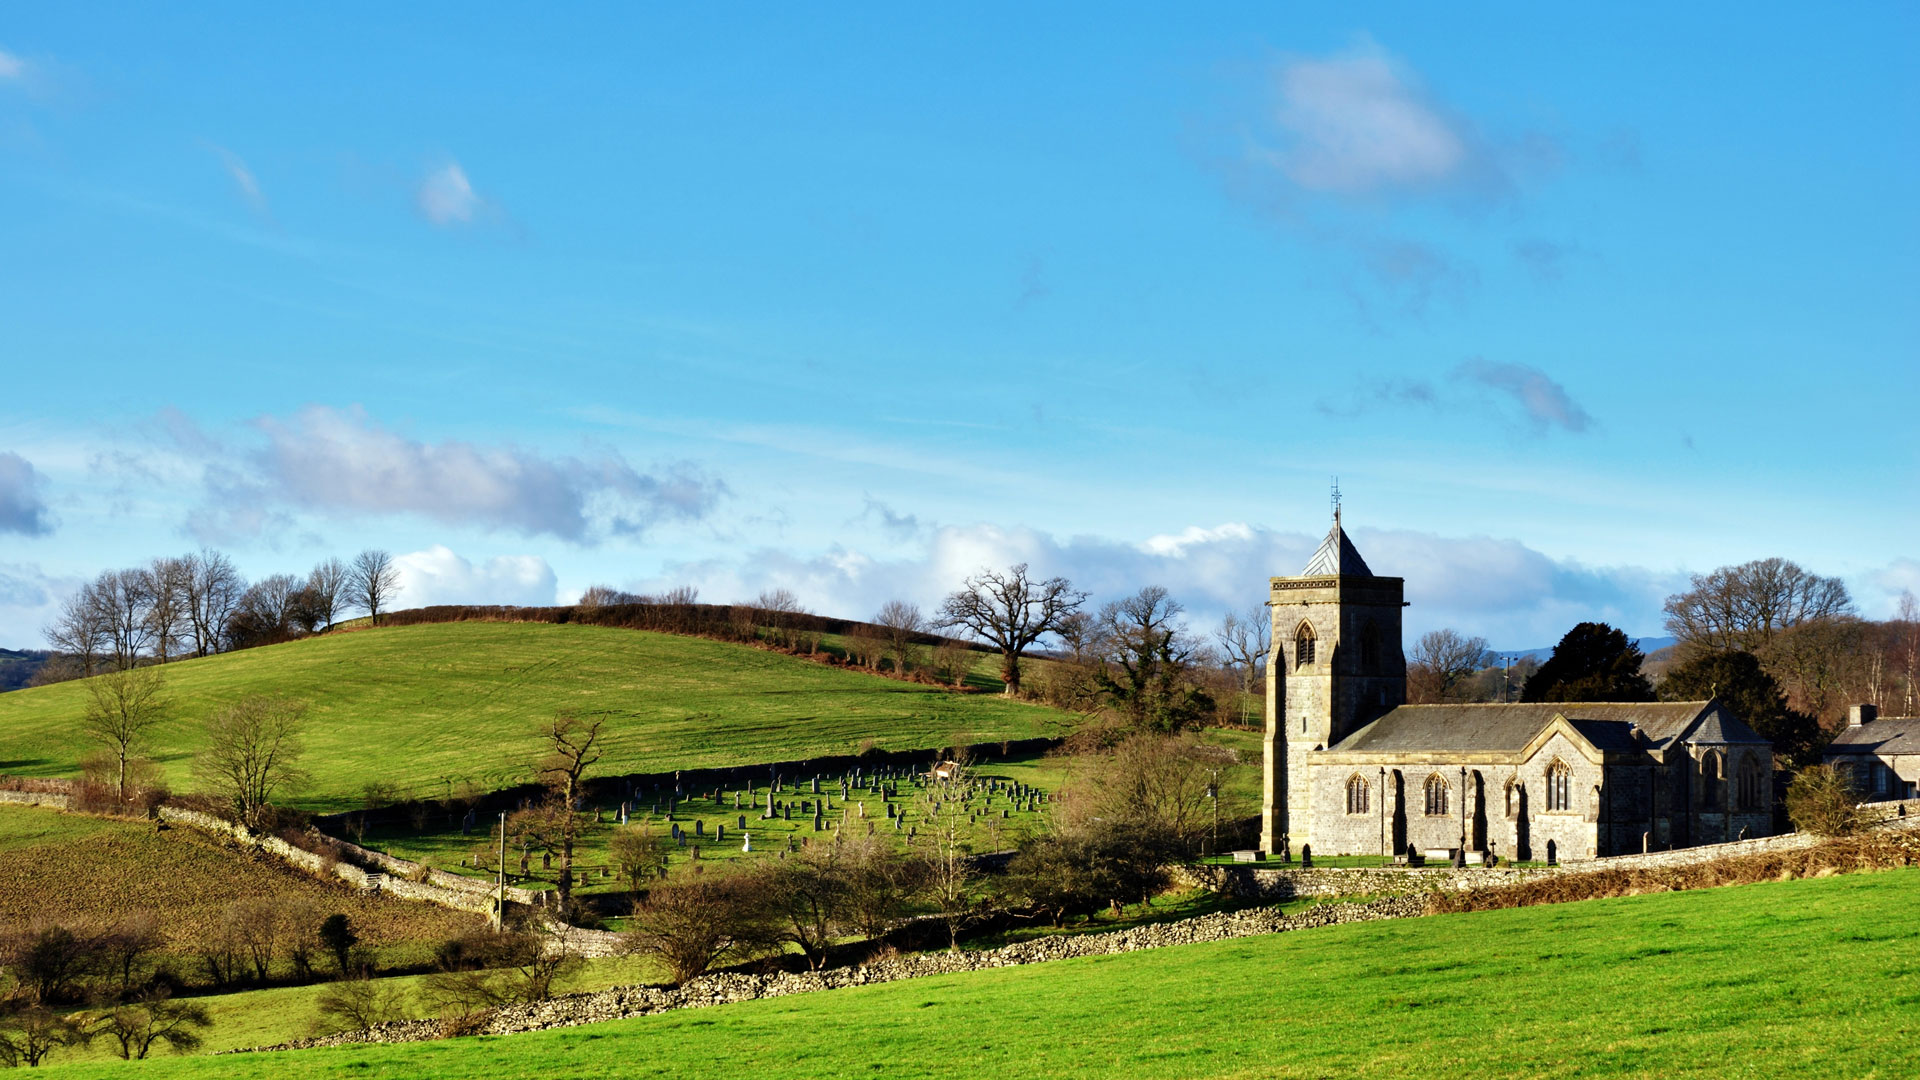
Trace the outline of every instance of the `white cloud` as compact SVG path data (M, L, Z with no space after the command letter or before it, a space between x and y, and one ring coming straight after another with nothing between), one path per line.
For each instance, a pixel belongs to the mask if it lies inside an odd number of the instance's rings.
M28 69L25 61L6 51L0 49L0 79L15 80L21 80L25 78Z
M427 173L416 188L416 207L433 225L444 227L470 225L487 202L476 192L463 168L455 161Z
M1299 59L1282 65L1276 73L1278 99L1274 119L1287 138L1285 146L1268 153L1273 165L1304 190L1347 195L1432 186L1454 178L1469 166L1472 153L1467 135L1434 103L1407 69L1369 44L1353 52L1323 59Z
M0 563L0 647L23 649L45 648L44 629L56 616L59 603L82 584L76 579L56 578L45 574L39 566L30 564Z
M215 449L196 433L176 440L185 451L220 455L204 469L208 498L189 524L204 541L257 534L277 512L416 515L442 522L592 543L609 534L636 534L662 521L704 518L725 492L725 485L682 462L641 474L616 453L607 450L588 458L552 457L512 446L487 446L453 440L428 443L383 428L357 407L345 411L311 405L289 418L263 417L253 424L266 443L252 450Z
M474 604L524 606L547 606L557 603L556 574L544 559L535 555L495 556L477 565L443 545L435 545L425 550L395 557L400 580L399 604L409 608L446 604Z
M45 480L25 458L10 452L0 452L0 533L10 532L30 536L39 536L51 533L53 525L49 509L40 492Z
M812 610L836 616L864 618L889 599L906 599L930 610L965 577L981 569L1027 562L1036 575L1064 575L1091 593L1095 604L1133 593L1146 584L1165 585L1188 609L1191 626L1207 630L1228 610L1241 611L1265 601L1267 578L1299 573L1322 536L1230 523L1191 527L1134 544L1100 537L1057 538L1029 529L982 525L939 527L919 557L885 560L839 546L812 557L765 549L739 557L673 565L648 581L627 583L642 592L689 583L714 602L747 599L772 586L791 588ZM1606 620L1634 635L1659 635L1663 597L1686 583L1684 576L1628 567L1595 568L1552 558L1514 540L1358 529L1353 539L1376 573L1407 579L1406 641L1443 625L1487 637L1500 647L1549 646L1579 620Z

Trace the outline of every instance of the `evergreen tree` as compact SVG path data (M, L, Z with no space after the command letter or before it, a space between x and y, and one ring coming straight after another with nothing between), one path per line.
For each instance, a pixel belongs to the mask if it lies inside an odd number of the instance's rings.
M1817 760L1816 749L1823 733L1813 716L1790 709L1775 680L1751 653L1740 651L1703 653L1671 669L1659 689L1660 699L1671 701L1717 699L1758 733L1772 742L1776 754L1796 764Z
M1604 623L1582 622L1569 631L1554 648L1552 655L1525 684L1522 697L1523 702L1647 702L1655 700L1653 688L1641 671L1644 656L1638 646L1617 629Z

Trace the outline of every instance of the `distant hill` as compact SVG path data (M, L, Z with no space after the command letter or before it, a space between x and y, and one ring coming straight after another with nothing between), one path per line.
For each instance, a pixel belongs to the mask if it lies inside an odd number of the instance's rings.
M0 692L15 690L27 686L34 675L52 654L46 651L0 649Z
M1554 646L1525 649L1493 649L1496 658L1511 656L1517 659L1529 657L1542 662L1551 656ZM1645 637L1631 640L1635 640L1644 655L1650 656L1659 650L1674 646L1678 639L1671 637Z
M608 718L605 758L594 768L599 775L758 763L855 752L867 741L882 749L930 749L948 745L957 733L979 743L1063 733L1075 720L1067 713L986 693L969 694L872 675L744 645L637 630L550 623L456 622L350 631L167 665L174 716L158 730L156 758L169 782L185 791L203 720L221 705L251 694L283 695L309 703L305 764L314 780L292 803L324 812L355 808L369 782L391 782L418 796L442 795L465 781L494 790L528 781L536 752L532 726L562 709ZM0 774L72 777L91 746L76 729L86 693L82 682L68 682L0 695Z

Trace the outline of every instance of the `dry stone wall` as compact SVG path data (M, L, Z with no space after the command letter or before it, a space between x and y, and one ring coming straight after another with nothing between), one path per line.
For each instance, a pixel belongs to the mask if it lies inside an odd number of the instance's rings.
M1235 896L1271 900L1365 896L1419 896L1434 891L1457 891L1515 884L1533 877L1561 872L1560 868L1486 868L1450 869L1206 866L1179 868L1174 874L1178 883Z
M1417 916L1425 909L1419 897L1403 896L1366 903L1324 904L1290 916L1274 908L1252 909L1097 934L1045 937L992 950L911 955L861 966L817 972L764 974L726 973L702 976L680 987L630 986L500 1009L479 1033L504 1034L564 1027L669 1011L960 972L975 971L1268 934L1361 921ZM374 1042L387 1043L423 1041L442 1037L438 1020L399 1021L318 1039L302 1039L257 1050L275 1050Z

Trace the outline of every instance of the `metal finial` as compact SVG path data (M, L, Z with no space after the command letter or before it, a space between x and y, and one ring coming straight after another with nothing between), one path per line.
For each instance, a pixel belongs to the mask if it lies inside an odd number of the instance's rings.
M1332 481L1331 493L1334 521L1338 525L1341 515L1341 493L1336 475Z

